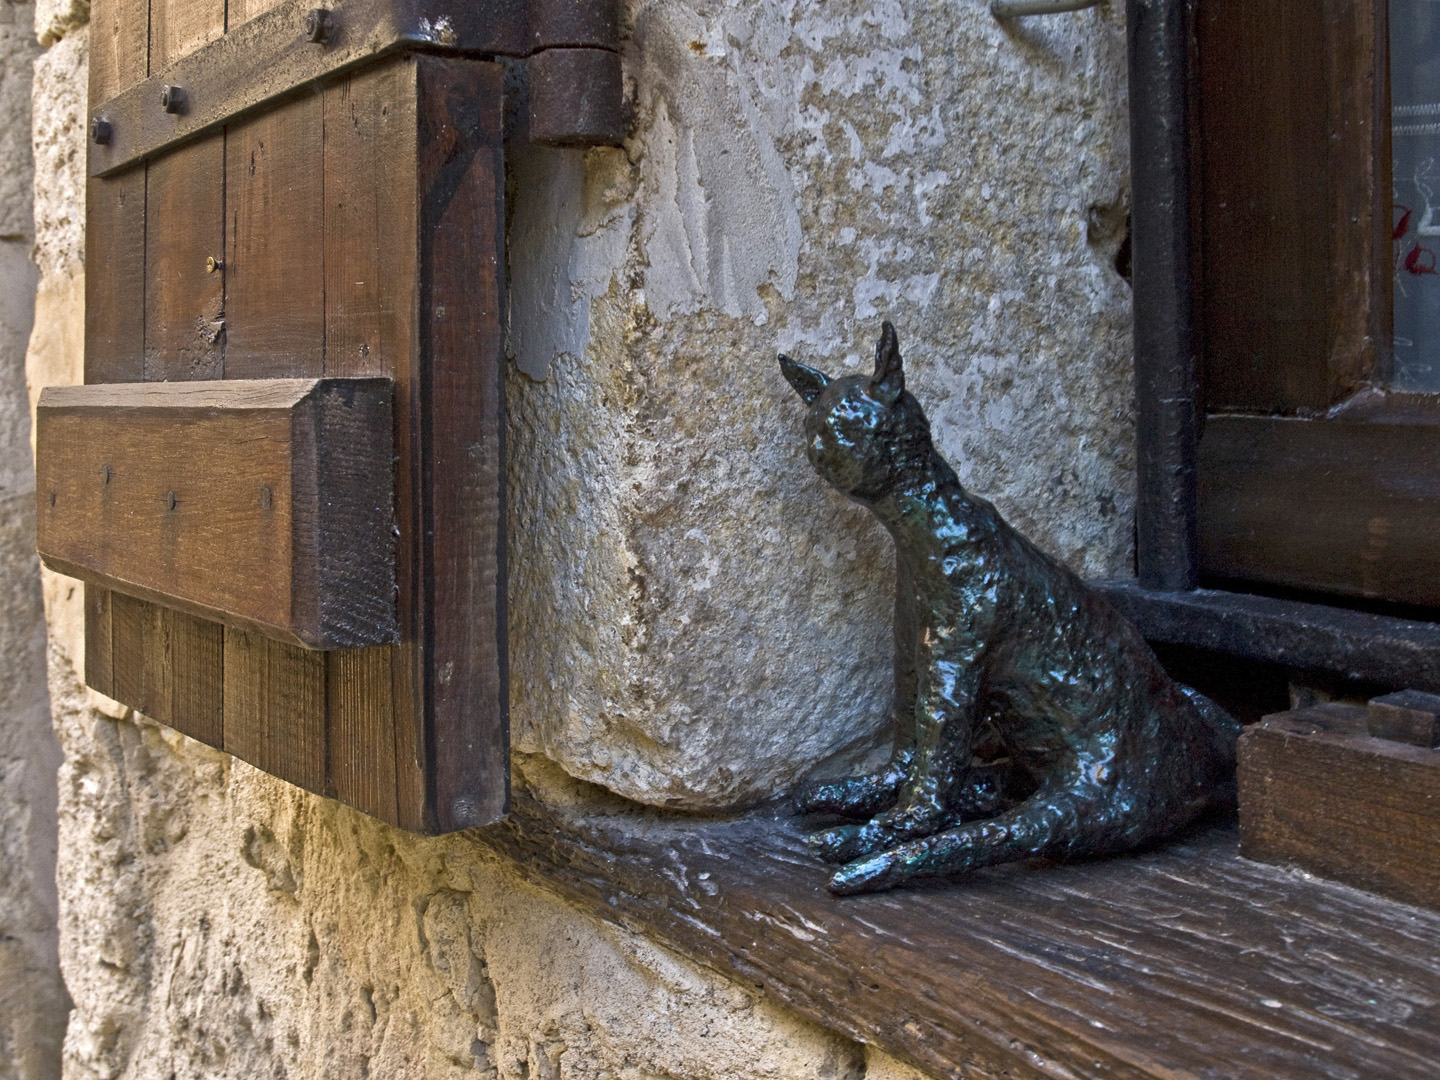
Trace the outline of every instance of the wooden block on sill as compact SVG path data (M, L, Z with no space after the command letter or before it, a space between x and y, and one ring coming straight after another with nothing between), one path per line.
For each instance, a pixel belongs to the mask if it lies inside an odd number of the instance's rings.
M1376 698L1369 702L1367 713L1368 730L1373 736L1427 748L1440 747L1440 695L1413 690L1404 690Z
M1334 704L1270 715L1241 736L1238 768L1241 854L1258 861L1296 866L1312 873L1406 902L1433 908L1440 907L1440 751L1372 736L1368 731L1366 707Z
M366 378L112 384L46 388L37 411L37 548L50 568L118 592L311 649L339 649L388 644L397 640L393 482L392 384L388 378Z

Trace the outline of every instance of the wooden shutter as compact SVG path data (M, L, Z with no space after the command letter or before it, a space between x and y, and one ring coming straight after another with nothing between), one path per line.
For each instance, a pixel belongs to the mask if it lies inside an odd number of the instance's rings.
M1440 607L1440 411L1432 400L1387 392L1392 285L1391 200L1386 6L1383 0L1205 0L1195 8L1198 73L1194 165L1200 282L1197 300L1204 410L1198 465L1200 569L1212 580Z
M493 0L425 6L405 0L337 0L324 10L269 0L93 0L85 389L45 392L37 426L41 554L57 569L86 579L86 681L103 693L282 778L410 830L434 833L483 824L505 813L508 795L504 505L502 66L481 56L524 56L536 71L531 125L553 143L588 144L617 140L620 84L613 3Z

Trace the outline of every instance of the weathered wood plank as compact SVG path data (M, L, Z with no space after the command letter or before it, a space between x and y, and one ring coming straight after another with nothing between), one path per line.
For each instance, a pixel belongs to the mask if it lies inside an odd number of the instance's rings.
M390 380L277 380L47 387L37 410L38 548L49 566L65 573L149 600L314 648L353 647L395 640Z
M1440 1045L1440 916L1237 858L1232 829L1214 826L1147 854L1068 865L1021 865L984 871L949 885L839 900L823 890L826 869L806 851L801 822L776 809L721 821L658 814L588 788L582 799L569 790L549 804L519 783L510 820L472 834L477 841L512 856L522 872L603 916L661 941L692 959L762 988L766 995L825 1026L877 1046L936 1075L981 1080L1048 1078L1203 1080L1423 1080L1432 1076Z
M322 162L323 98L310 94L227 129L225 206L227 250L225 272L225 377L244 379L318 377L323 373L325 348L324 193Z
M393 700L394 680L391 663L405 655L394 647L332 652L325 656L329 715L328 738L331 782L334 796L343 802L390 824L400 824L398 799L395 726L397 714ZM408 710L398 714L408 718Z
M430 0L333 0L325 5L336 32L326 44L311 42L306 33L306 16L316 6L312 0L286 0L278 4L247 1L233 5L229 33L192 52L190 47L202 37L195 28L212 14L216 0L164 0L158 43L168 48L159 62L153 54L149 80L92 103L92 113L102 113L114 124L114 138L90 158L90 175L103 175L135 164L282 99L314 81L335 76L409 47L467 54L526 56L535 44L528 21L530 4L506 0L467 0L438 7ZM547 40L545 44L592 45L603 49L616 47L613 12L608 19L572 22L586 40ZM162 114L156 104L163 83L185 88L186 108L178 115ZM564 5L582 12L605 12L604 4ZM195 8L194 13L168 10L175 5Z
M105 696L115 697L112 645L111 598L110 590L86 583L84 587L85 618L84 679L86 684Z
M1209 417L1200 445L1201 571L1219 577L1419 605L1440 606L1440 458L1440 444L1433 426L1409 423L1376 423L1228 415Z
M425 433L415 500L419 508L423 603L426 715L432 725L434 803L437 826L444 832L487 823L506 813L509 747L505 628L503 260L504 226L503 195L502 68L494 64L417 55L416 82L418 199L420 213L418 314L419 350L412 430Z
M325 671L324 655L233 628L226 628L224 638L224 749L268 773L319 794L330 794L327 773Z
M113 663L112 697L153 719L212 746L221 745L223 717L221 691L223 659L219 627L181 612L153 605L117 592L110 592Z
M1243 734L1239 754L1241 852L1263 862L1286 864L1406 902L1431 907L1440 906L1440 752L1369 735L1366 708L1357 706L1328 705L1272 715Z
M397 592L402 641L398 645L329 657L330 739L337 796L410 830L424 831L429 820L424 767L423 702L416 694L418 624L416 608L416 520L412 508L417 440L412 431L416 369L412 361L417 275L415 255L418 232L415 160L414 65L398 59L362 71L326 90L324 130L326 371L337 376L393 375L395 388L397 507L408 508L397 520Z

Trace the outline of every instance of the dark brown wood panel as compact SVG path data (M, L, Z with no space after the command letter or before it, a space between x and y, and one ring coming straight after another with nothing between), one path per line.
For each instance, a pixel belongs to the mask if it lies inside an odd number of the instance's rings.
M247 379L317 377L323 373L325 348L324 195L322 164L323 98L313 93L227 129L225 203L227 253L225 271L225 377Z
M1203 390L1208 409L1295 412L1323 410L1345 398L1372 374L1379 359L1379 337L1388 323L1388 205L1381 154L1388 132L1379 115L1385 80L1376 77L1382 17L1372 0L1323 0L1300 4L1282 0L1212 0L1197 7L1199 122L1198 161L1202 279Z
M150 162L148 166L146 209L145 340L143 378L147 381L205 380L221 378L224 373L224 267L209 272L207 260L224 261L224 139L216 136Z
M1199 446L1200 552L1202 572L1217 577L1419 605L1440 606L1440 429L1424 424L1347 422L1240 416L1211 416Z
M118 593L110 593L113 666L113 692L111 696L147 716L214 747L222 744L223 711L221 705L223 656L219 628L184 613L150 604Z
M319 794L331 794L327 780L325 668L324 653L301 649L255 634L227 627L224 636L224 749L268 773Z
M419 342L418 415L412 414L412 430L427 434L420 451L419 528L427 707L430 722L436 821L442 832L484 824L503 815L507 806L509 738L505 639L504 508L503 197L502 68L495 65L419 55L416 66L418 200L420 208L418 318Z
M350 380L278 379L216 382L138 383L46 388L37 409L37 545L47 565L63 573L215 620L248 628L312 648L346 648L395 640L392 486L391 387L388 378Z
M84 584L85 621L84 666L84 682L103 695L114 697L111 610L111 596L109 590L89 584Z
M444 51L452 55L526 56L535 48L565 44L586 47L613 57L617 48L614 10L607 3L563 4L557 14L589 16L578 20L552 17L543 41L529 35L528 4L509 0L455 0L438 8L433 0L331 0L325 6L338 33L323 45L309 41L305 24L315 0L286 0L273 4L264 1L233 6L228 34L171 62L151 67L149 80L128 87L116 97L90 103L113 122L113 138L89 158L90 175L103 175L132 166L279 101L312 84L408 50ZM618 144L625 132L611 128L597 133L594 120L619 115L617 67L608 73L606 94L584 100L572 133ZM179 114L162 114L155 105L164 85L177 85L185 91L185 106ZM436 33L441 21L448 22L448 33ZM182 26L177 39L193 40ZM208 10L210 0L194 5Z
M401 824L397 779L394 688L392 661L405 658L405 653L393 647L331 652L325 658L329 715L328 738L331 783L334 796L352 807L392 824ZM415 817L422 817L423 804L410 810ZM397 715L409 716L408 708Z
M415 66L399 58L356 74L325 91L324 185L326 200L325 266L327 373L339 376L392 375L395 387L397 508L413 506L416 441L412 434L416 365L411 362L417 279L415 257L417 238L414 90ZM423 705L417 695L417 643L415 518L406 512L397 521L398 602L403 640L399 646L332 655L328 660L331 753L337 797L408 829L424 830L429 820L424 766Z
M1431 1080L1440 1051L1440 916L1237 857L1235 835L1228 826L1190 834L1145 854L1065 865L1024 864L978 872L953 883L866 897L834 898L823 889L827 869L806 850L805 823L781 807L719 821L656 813L587 787L583 797L553 777L543 790L561 792L549 803L519 783L510 820L473 834L476 842L511 855L520 871L603 917L656 938L682 954L761 989L767 998L941 1077L1005 1080Z
M1440 752L1368 735L1365 707L1329 705L1273 715L1245 732L1239 750L1241 853L1259 861L1288 865L1414 904L1440 908Z

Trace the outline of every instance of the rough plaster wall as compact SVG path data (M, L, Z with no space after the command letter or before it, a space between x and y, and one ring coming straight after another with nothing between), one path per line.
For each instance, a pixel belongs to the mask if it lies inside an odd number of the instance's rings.
M511 866L464 836L419 840L293 788L143 719L81 687L80 590L73 581L46 575L51 700L65 755L60 788L60 955L75 1007L65 1039L65 1076L72 1080L210 1080L493 1077L513 1080L924 1080L908 1066L828 1033L768 1002L759 994L580 911L520 879ZM52 46L37 66L35 139L41 182L36 209L41 319L31 339L28 364L32 388L80 379L83 291L81 223L86 32L82 23L50 21Z
M31 259L32 241L30 123L31 65L38 51L32 35L33 7L0 0L0 1080L37 1080L59 1076L60 1044L69 1004L59 976L56 935L56 773L61 755L51 725L45 678L45 632L34 548L34 481L29 449L29 417L24 380L26 343L32 328L37 274Z
M1133 467L1128 287L1113 268L1128 209L1123 5L999 24L981 0L631 0L626 61L636 121L625 150L520 150L512 157L510 441L512 725L520 748L548 753L573 774L650 803L697 809L757 801L785 789L820 759L871 745L889 709L891 558L887 539L865 513L824 488L808 469L800 439L801 408L774 366L777 349L842 374L868 365L881 318L897 322L912 387L928 410L939 444L969 487L996 502L1011 521L1086 576L1125 574L1131 562Z

